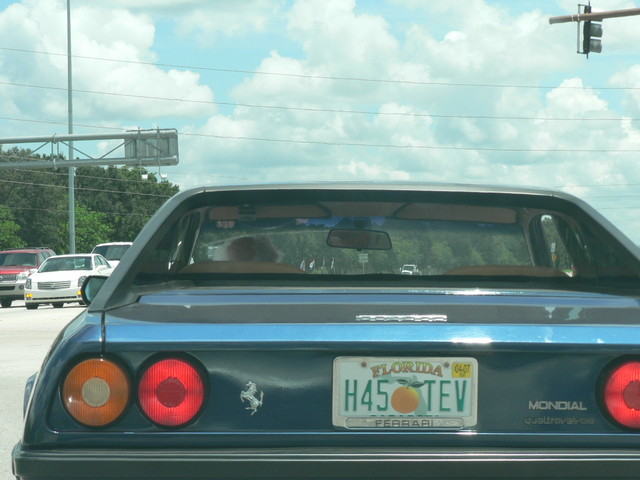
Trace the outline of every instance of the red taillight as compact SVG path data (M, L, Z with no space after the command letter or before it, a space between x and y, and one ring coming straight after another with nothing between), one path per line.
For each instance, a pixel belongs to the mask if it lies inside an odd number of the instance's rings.
M78 363L67 375L62 387L62 395L64 404L67 410L73 418L84 425L98 427L104 426L113 422L121 415L129 402L130 386L128 378L122 368L112 361L101 358L93 358Z
M622 425L629 428L640 428L640 361L628 361L618 366L610 372L605 380L603 394L604 392L604 403L607 410L613 419Z
M149 366L141 378L138 390L138 397L140 405L145 414L154 422L160 425L171 427L180 426L189 422L199 413L204 401L205 392L203 380L198 370L191 364L185 360L174 358L168 358L156 362Z

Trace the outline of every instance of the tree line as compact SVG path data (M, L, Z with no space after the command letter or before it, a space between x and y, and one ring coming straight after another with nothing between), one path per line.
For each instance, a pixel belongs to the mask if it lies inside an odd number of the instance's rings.
M313 274L359 274L372 273L399 274L403 264L415 264L423 275L443 274L457 267L473 265L532 265L532 260L524 234L519 226L481 224L439 221L401 220L388 219L376 228L388 233L393 248L386 250L358 250L346 248L335 248L328 245L327 238L329 229L325 226L314 226L288 221L279 226L272 225L261 233L252 225L223 231L217 230L209 231L205 228L193 254L193 260L197 262L215 259L215 250L224 244L228 239L245 236L264 236L281 255L281 262L292 265ZM569 257L564 255L553 266L564 269L571 267ZM550 237L553 242L561 242L557 236Z
M179 191L179 187L161 178L156 174L144 168L90 166L75 168L74 191L76 252L89 252L96 244L112 241L133 241L146 222L167 199ZM17 168L0 170L0 249L38 246L51 248L60 254L69 252L69 169L61 167L48 169ZM21 158L37 160L52 159L51 156L34 155L31 150L15 148L4 150L0 146L0 154L14 159Z
M384 229L389 233L393 248L386 250L372 250L362 251L327 246L326 240L327 232L309 232L305 235L293 234L288 235L284 234L279 238L272 238L277 248L285 253L283 261L304 269L310 273L327 273L350 274L375 272L379 273L398 274L403 264L413 264L418 266L422 273L431 275L442 274L460 265L525 265L530 264L530 258L523 237L513 233L497 230L491 234L470 229L460 229L437 222L428 225L425 221L421 228L416 227L408 229L396 228L392 225L385 225Z

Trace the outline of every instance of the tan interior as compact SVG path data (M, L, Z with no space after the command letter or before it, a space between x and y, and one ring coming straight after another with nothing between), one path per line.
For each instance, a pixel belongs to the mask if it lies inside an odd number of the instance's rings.
M180 273L296 273L301 274L305 272L294 266L282 263L254 261L204 261L188 265L182 269Z
M445 273L448 275L467 275L490 276L522 276L545 277L566 277L567 275L563 272L549 267L535 266L503 265L476 265L474 266L464 266L455 268Z

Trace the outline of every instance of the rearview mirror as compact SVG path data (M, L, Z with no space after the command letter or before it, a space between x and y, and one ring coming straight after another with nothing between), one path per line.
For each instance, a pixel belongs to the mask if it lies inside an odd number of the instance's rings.
M382 231L359 229L332 229L329 233L327 239L327 245L332 247L347 248L362 250L388 250L392 248L390 237L387 232Z
M87 305L90 305L95 298L107 279L110 278L107 276L88 276L83 283L81 290L81 294L83 302Z

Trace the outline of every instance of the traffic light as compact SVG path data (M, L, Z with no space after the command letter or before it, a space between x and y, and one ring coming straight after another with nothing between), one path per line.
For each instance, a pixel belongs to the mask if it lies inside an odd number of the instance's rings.
M591 21L584 21L583 28L583 53L587 55L592 52L595 53L601 53L602 49L602 44L600 38L602 37L603 31L602 23ZM591 5L584 6L584 13L591 13Z

